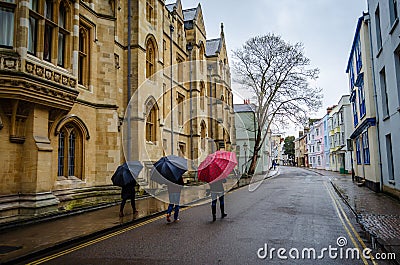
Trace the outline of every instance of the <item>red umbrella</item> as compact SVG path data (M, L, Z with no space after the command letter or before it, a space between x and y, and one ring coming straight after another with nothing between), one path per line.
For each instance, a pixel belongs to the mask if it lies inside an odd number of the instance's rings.
M236 154L232 152L222 151L218 151L214 153L209 155L208 155L204 161L199 165L198 172L198 178L200 181L204 181L209 183L214 181L223 179L227 178L237 164Z

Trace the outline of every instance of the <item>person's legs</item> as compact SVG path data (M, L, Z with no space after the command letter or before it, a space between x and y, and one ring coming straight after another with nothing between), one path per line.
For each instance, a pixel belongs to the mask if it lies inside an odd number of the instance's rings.
M217 194L213 192L211 194L212 201L211 204L212 212L213 222L216 221L216 210L217 198Z
M126 203L126 200L128 199L122 199L121 206L120 204L120 209L119 216L122 217L124 216L123 210Z
M174 216L174 220L176 221L178 220L180 204L180 193L174 193L173 196L173 202L175 205Z
M220 195L222 196L219 196L220 206L221 214L221 218L223 218L227 216L227 215L224 211L224 195Z
M137 208L136 210L135 197L134 197L132 198L131 199L131 205L134 218L138 213Z

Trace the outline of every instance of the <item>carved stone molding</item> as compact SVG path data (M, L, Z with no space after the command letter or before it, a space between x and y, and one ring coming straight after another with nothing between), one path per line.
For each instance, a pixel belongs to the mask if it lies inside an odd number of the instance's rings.
M46 79L51 80L53 76L53 72L49 70L46 69L45 74Z
M18 54L15 54L15 56L11 55L2 54L1 56L0 54L0 70L15 71L20 71L21 66L21 62L19 57Z
M71 77L71 76L57 72L55 67L54 69L45 65L40 65L34 62L30 61L26 61L25 65L25 69L26 73L27 73L37 76L46 80L54 82L60 84L60 83L71 88L75 89L77 85L77 83L76 79ZM9 63L9 65L13 65L13 63ZM16 60L15 63L19 63Z
M7 98L22 99L26 101L39 103L50 107L60 108L66 110L68 110L74 105L79 93L78 91L71 89L64 89L60 87L60 83L56 86L49 85L48 83L44 83L38 82L34 80L31 81L24 78L12 77L8 77L3 79L0 79L0 83L3 89L0 92L0 97L3 92Z

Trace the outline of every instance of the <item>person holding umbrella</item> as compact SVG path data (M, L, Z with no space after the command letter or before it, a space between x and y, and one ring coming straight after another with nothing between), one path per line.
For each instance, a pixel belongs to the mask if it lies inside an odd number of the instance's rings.
M226 217L227 215L224 210L224 205L225 207L224 200L224 190L223 183L225 183L227 179L222 179L224 180L217 180L210 183L209 182L212 201L211 205L212 211L212 221L215 222L216 220L216 212L217 202L217 198L219 198L220 204L221 217L222 219Z
M184 185L183 178L183 174L188 170L187 163L187 159L173 155L169 156L165 156L161 158L155 163L153 168L151 172L151 179L161 184L166 184L168 188L169 200L169 204L166 217L167 222L171 222L171 213L174 208L174 222L178 222L179 208L181 191Z
M143 165L138 161L129 161L131 162L126 162L118 167L114 173L111 179L114 185L122 187L121 194L122 201L120 207L119 216L122 217L124 216L124 207L128 199L130 199L134 218L138 212L135 205L135 194L136 178L139 174L143 167Z
M209 183L212 200L211 209L212 207L212 212L213 222L216 221L216 211L217 197L220 200L221 218L225 218L227 215L224 210L224 191L223 182L226 182L226 178L227 178L237 164L237 161L235 153L221 150L207 156L205 160L199 165L198 172L198 179L205 182Z
M167 184L168 188L169 200L169 205L167 211L166 218L167 222L171 222L171 214L174 208L174 222L178 222L180 219L178 218L180 205L180 196L182 188L184 184L182 176L177 180L177 183L170 182Z
M134 216L135 216L139 213L138 212L136 209L135 200L135 196L136 190L135 192L136 181L133 181L122 187L121 195L122 201L120 206L119 217L123 217L124 215L124 207L126 203L127 200L130 199L133 215Z

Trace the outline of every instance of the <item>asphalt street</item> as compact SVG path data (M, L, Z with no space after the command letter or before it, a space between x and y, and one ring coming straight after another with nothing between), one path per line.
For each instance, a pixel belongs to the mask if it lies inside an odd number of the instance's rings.
M167 223L164 216L160 216L99 238L60 250L35 260L31 264L194 264L373 264L368 254L365 259L362 251L367 247L361 240L355 218L338 197L329 182L329 176L323 176L310 171L298 168L281 167L279 175L264 181L256 190L250 192L247 186L231 192L225 196L226 211L229 217L223 219L219 219L219 204L217 210L217 222L212 222L210 204L184 208L180 214L181 221L177 223ZM356 250L361 256L357 259Z

